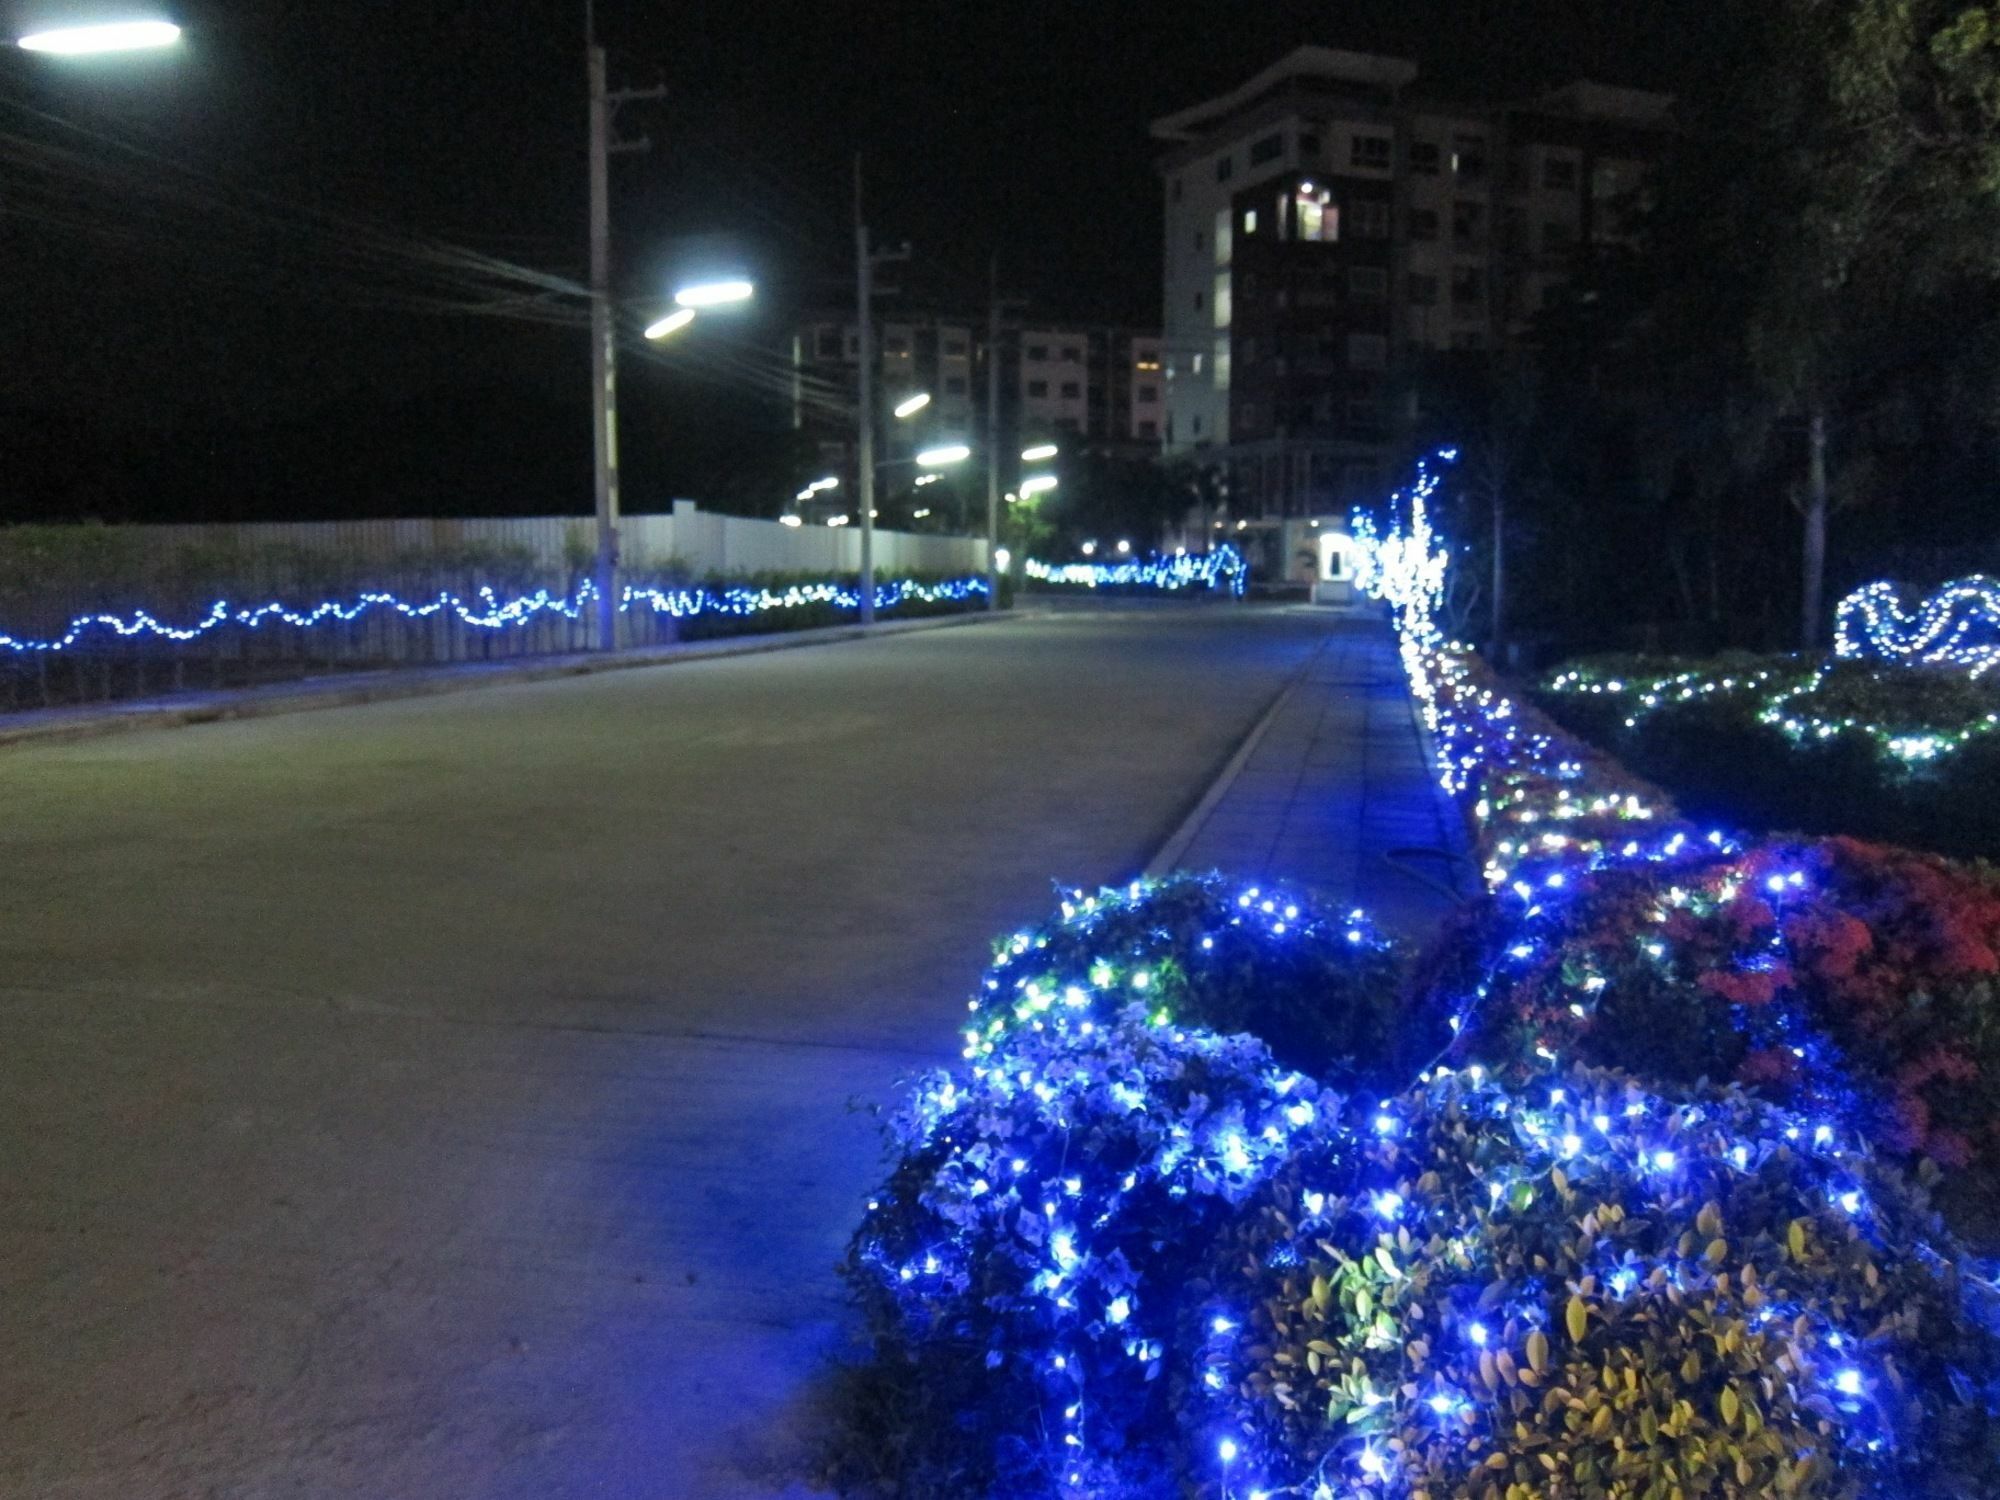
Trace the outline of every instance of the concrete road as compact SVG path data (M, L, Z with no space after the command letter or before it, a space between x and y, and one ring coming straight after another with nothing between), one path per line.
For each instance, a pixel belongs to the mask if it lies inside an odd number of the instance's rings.
M0 1495L30 1497L693 1497L779 1494L793 1481L813 1366L846 1335L833 1267L879 1164L873 1124L848 1103L893 1099L900 1075L946 1057L990 934L1046 911L1050 880L1116 880L1141 866L1326 628L1310 612L1218 607L1020 620L867 642L0 754Z

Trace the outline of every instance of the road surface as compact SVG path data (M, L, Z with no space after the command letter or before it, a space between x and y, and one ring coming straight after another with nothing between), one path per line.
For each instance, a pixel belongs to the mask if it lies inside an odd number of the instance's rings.
M1141 866L1326 628L1310 611L1213 606L1029 619L705 663L0 753L0 1495L45 1499L169 1497L700 1497L784 1494L812 1419L809 1375L846 1334L833 1266L879 1166L874 1125L849 1102L893 1100L899 1076L945 1058L991 934L1046 911L1050 880L1115 881Z

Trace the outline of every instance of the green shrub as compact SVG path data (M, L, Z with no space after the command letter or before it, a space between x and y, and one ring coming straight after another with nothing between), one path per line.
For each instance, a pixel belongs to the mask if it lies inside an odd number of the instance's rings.
M1208 874L1183 873L1090 894L1070 892L1056 920L996 943L996 961L966 1037L970 1056L991 1048L1009 1029L1033 1022L1052 1009L1107 1018L1134 1001L1179 1025L1258 1036L1279 1062L1335 1087L1384 1086L1396 1073L1399 1054L1430 1055L1445 1035L1419 1034L1399 1021L1399 996L1405 955L1358 911L1343 916L1325 912L1303 895Z
M829 1464L833 1480L913 1497L1034 1496L1151 1484L1173 1469L1167 1374L1181 1288L1210 1235L1319 1114L1313 1082L1276 1066L1255 1039L1183 1031L1134 1006L1104 1022L1075 1014L1024 1028L984 1062L925 1078L893 1124L893 1171L872 1201L843 1268L865 1314L874 1358L848 1379L845 1424Z
M1515 1089L1469 1074L1446 1075L1377 1111L1379 1127L1307 1145L1265 1183L1221 1236L1182 1327L1199 1363L1182 1402L1186 1449L1203 1494L1418 1495L1520 1500L1543 1496L1964 1496L2000 1494L2000 1437L1990 1414L2000 1362L1946 1240L1916 1193L1840 1138L1732 1092L1668 1105L1612 1073L1570 1072Z

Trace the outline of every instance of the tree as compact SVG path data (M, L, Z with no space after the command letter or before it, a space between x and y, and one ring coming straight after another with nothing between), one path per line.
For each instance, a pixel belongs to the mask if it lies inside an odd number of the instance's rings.
M2000 7L1947 0L1772 0L1728 8L1707 36L1718 52L1712 86L1688 100L1689 137L1667 177L1654 227L1669 288L1660 325L1667 340L1699 340L1707 347L1682 351L1714 373L1721 369L1803 434L1801 636L1809 649L1820 639L1827 532L1845 436L1900 390L1925 357L1907 338L1937 301L1989 290L2000 271ZM1990 342L1992 325L1973 331Z

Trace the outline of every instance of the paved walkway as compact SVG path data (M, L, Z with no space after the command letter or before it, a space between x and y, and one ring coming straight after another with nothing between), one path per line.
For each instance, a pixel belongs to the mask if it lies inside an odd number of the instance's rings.
M1279 704L1234 780L1200 818L1174 864L1300 885L1339 907L1362 906L1388 930L1422 939L1475 886L1461 820L1433 776L1429 755L1418 728L1390 628L1374 612L1334 614L1327 638Z

